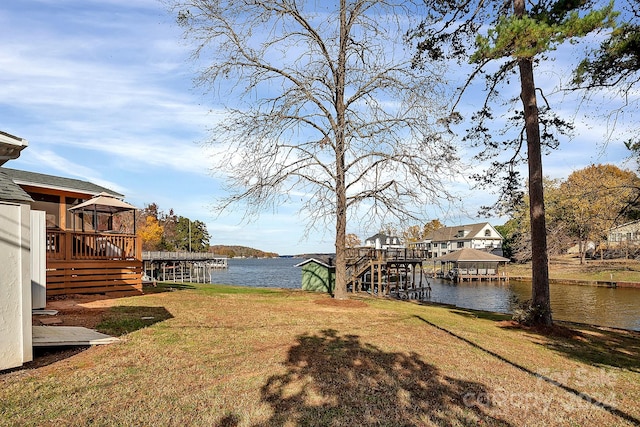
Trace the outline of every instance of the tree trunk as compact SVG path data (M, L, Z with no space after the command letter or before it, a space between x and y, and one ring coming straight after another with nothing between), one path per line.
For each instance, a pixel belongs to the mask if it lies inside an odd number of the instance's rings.
M346 0L340 0L340 44L335 78L336 116L336 128L335 132L336 140L336 234L335 242L336 256L336 268L334 298L339 299L347 299L346 278L346 262L345 249L347 209L346 202L345 167L345 130L346 126L345 117L344 92L345 88L346 56L347 30L346 13Z
M552 325L550 301L548 263L542 165L541 145L538 112L533 71L533 63L531 58L520 58L518 62L521 84L521 98L523 102L528 153L530 212L532 256L532 303L535 315L532 321L540 325ZM516 16L523 17L525 10L524 0L514 0L514 11Z

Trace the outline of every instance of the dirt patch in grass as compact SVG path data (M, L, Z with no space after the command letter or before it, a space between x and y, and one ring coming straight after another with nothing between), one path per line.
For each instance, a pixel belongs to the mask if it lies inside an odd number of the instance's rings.
M119 299L102 295L81 295L79 294L52 298L47 301L46 309L59 311L54 315L33 315L33 325L44 325L79 326L94 329L102 322L104 314L109 308L117 304Z
M165 320L172 316L161 307L120 307L122 299L103 295L85 295L77 294L52 298L47 301L46 310L57 310L56 315L38 314L32 316L32 325L37 326L43 325L52 327L63 326L77 326L95 330L114 336L120 336ZM71 347L60 347L34 348L33 361L27 363L21 367L7 372L35 369L61 361L84 351L91 347L85 346L75 346Z
M550 337L566 338L571 339L579 339L583 336L580 332L555 322L552 326L527 326L519 323L513 320L504 320L502 321L496 322L499 327L509 329L519 329Z
M349 299L341 299L343 300L332 298L324 298L322 299L314 300L315 304L326 306L341 308L363 308L368 307L366 303L362 301Z

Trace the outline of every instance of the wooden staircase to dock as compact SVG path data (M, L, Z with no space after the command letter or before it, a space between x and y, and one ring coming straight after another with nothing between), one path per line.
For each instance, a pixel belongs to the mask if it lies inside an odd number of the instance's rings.
M380 296L387 295L392 295L405 298L423 296L428 288L424 286L423 278L422 263L427 257L426 251L416 249L396 248L385 249L365 248L349 248L346 253L347 263L347 288L353 292L366 292ZM415 275L419 268L420 279L418 285Z

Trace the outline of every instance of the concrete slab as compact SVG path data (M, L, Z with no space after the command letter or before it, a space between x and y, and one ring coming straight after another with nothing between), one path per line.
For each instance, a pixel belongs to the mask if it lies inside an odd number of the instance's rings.
M35 315L53 315L51 316L58 314L58 310L44 309L32 309L32 314Z
M74 326L33 326L33 332L32 341L34 347L69 346L75 346L98 345L108 344L119 341L119 339L87 328Z

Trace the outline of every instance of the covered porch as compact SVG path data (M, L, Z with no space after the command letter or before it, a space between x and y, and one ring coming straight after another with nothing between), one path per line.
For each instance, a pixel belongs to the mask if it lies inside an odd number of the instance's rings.
M47 297L71 294L115 294L122 295L142 293L142 251L140 238L135 234L135 207L110 195L101 194L89 200L68 209L72 213L73 230L62 230L50 228L46 229L45 249L46 255ZM128 211L133 217L130 227L125 227L117 217ZM133 228L132 232L126 228Z

